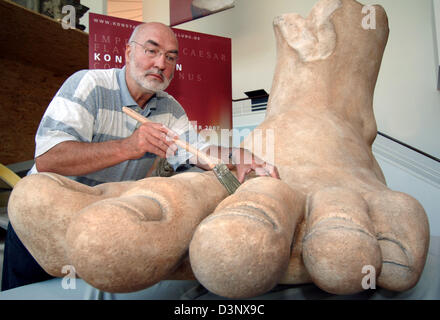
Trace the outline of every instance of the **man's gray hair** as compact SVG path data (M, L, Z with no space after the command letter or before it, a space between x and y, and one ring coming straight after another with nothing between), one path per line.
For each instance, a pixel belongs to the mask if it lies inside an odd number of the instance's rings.
M131 35L128 41L128 44L131 44L132 41L135 41L136 37L136 36L138 32L141 28L144 25L142 24L138 24L140 25L136 26Z

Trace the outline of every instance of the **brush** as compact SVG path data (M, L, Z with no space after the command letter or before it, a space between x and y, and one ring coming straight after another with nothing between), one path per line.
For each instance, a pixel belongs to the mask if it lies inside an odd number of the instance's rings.
M229 194L233 194L240 185L240 183L235 176L228 168L225 163L221 163L219 159L215 159L209 156L203 152L194 147L188 143L179 139L179 138L176 134L173 138L175 144L203 160L209 167L214 173L217 178L221 184L225 187ZM123 107L122 109L124 113L141 123L147 123L151 121L135 111L127 107Z

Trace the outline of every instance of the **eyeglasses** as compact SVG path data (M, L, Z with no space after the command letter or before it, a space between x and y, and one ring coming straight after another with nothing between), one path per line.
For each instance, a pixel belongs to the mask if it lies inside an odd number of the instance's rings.
M166 56L165 57L165 62L170 65L172 65L176 64L178 57L179 56L175 53L171 52L164 52L157 49L152 45L149 45L145 46L135 41L131 41L134 43L139 45L144 48L144 52L147 57L152 58L160 57L162 55Z

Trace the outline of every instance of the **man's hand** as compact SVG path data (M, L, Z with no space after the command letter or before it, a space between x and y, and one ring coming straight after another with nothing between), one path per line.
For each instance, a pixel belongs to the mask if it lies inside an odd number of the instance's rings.
M253 170L259 176L270 176L277 179L281 179L280 178L277 168L271 164L268 163L256 156L246 149L241 148L233 150L232 155L232 161L236 166L239 183L243 183L245 176Z
M170 129L159 123L153 123L151 122L142 124L137 130L135 130L131 136L125 139L124 144L130 158L131 159L137 159L143 156L147 152L155 154L162 158L166 158L167 156L174 155L177 150L177 146L172 139L174 135Z

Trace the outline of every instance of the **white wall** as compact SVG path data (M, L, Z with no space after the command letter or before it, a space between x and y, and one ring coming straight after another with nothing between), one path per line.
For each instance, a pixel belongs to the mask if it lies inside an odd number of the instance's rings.
M437 58L437 65L439 65L440 66L440 20L440 0L433 0L433 10L435 29L435 38L434 36L437 46L436 45Z
M389 16L390 34L388 45L386 49L376 89L375 102L375 113L379 130L435 156L440 158L440 139L438 139L440 126L440 93L437 89L437 76L438 68L436 52L435 35L432 0L382 0L376 1L382 4Z
M80 19L80 23L86 26L86 28L84 31L88 33L89 21L89 13L106 14L107 14L107 0L82 0L79 2L83 5L87 6L89 9L85 15Z
M177 28L206 33L232 38L233 95L234 99L246 97L243 92L262 88L270 93L276 55L272 23L274 17L285 12L294 11L305 13L313 7L313 1L308 0L292 1L276 0L272 1L258 0L235 0L235 8L176 26Z

